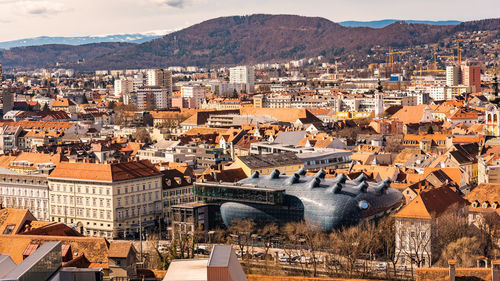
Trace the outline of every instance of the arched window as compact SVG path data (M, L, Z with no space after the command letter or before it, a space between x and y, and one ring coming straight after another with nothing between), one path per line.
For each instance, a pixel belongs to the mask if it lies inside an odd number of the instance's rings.
M493 122L497 122L498 120L496 112L493 116Z
M488 114L487 121L489 122L493 121L492 120L491 114Z

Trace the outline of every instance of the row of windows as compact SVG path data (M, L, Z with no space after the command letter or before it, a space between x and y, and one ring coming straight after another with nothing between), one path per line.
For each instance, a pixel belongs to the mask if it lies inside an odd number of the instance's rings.
M112 212L110 211L94 209L72 208L57 206L58 207L53 207L51 211L53 215L72 216L99 219L104 219L111 220L112 218Z
M97 207L98 206L102 207L106 206L107 208L111 207L111 200L109 199L101 199L86 197L77 196L76 199L76 204L78 205L91 206ZM74 204L75 197L73 196L61 195L51 195L51 203L66 204Z
M130 192L137 192L146 190L146 187L148 190L152 189L152 182L147 182L149 183L137 184L132 184L129 186L127 186L123 187L124 194L128 194ZM117 194L121 194L122 189L123 188L119 187L117 189ZM154 188L157 189L158 187L158 182L154 182Z
M29 196L32 197L40 197L40 196L44 197L46 196L46 192L45 191L35 190L23 187L24 188L17 188L4 187L0 188L0 194L9 195Z
M111 193L111 188L105 188L99 187L99 188L88 186L76 186L76 192L79 193L85 192L87 194L110 195ZM64 192L74 192L73 188L73 184L52 184L49 186L51 191Z
M122 206L122 202L127 206L130 204L132 204L144 202L153 200L153 192L149 192L147 193L137 194L135 195L125 196L122 198L118 198L117 201L117 206L120 207ZM155 200L159 200L159 191L155 191ZM142 197L142 202L141 200Z
M31 179L31 180L15 178L16 179L10 178L2 177L1 181L3 182L14 183L32 184L44 185L47 183L46 181L36 180Z
M127 208L123 210L118 210L117 213L117 219L121 220L122 219L126 219L130 217L130 216L134 217L134 216L151 214L155 212L155 209L153 204L145 204L145 205L128 208ZM161 211L161 205L157 204L159 205L156 205L156 211Z

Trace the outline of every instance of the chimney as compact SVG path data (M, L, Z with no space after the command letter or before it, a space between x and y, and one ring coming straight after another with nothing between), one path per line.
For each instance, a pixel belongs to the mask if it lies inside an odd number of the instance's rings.
M455 267L456 261L454 260L449 260L449 281L455 281Z

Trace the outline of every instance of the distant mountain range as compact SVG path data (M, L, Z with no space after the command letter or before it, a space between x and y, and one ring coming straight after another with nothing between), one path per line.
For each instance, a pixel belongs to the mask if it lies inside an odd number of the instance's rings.
M168 33L167 31L161 32L155 31L157 32L151 32L131 34L118 34L114 35L92 36L64 37L58 37L44 36L7 41L0 42L0 49L8 49L16 47L34 46L52 44L80 45L93 43L110 42L143 43L162 37ZM397 22L403 21L407 23L418 23L434 25L456 25L462 22L453 20L445 21L434 21L412 20L383 19L385 20L369 21L347 21L339 22L340 25L347 27L361 27L382 28L394 23Z
M405 20L387 19L382 20L372 21L347 21L339 22L340 25L347 27L361 27L382 28L392 24L396 22L404 22L409 24L412 23L424 24L435 25L456 25L461 23L461 21L452 20L442 21L437 21L415 20Z
M0 42L0 49L8 49L16 47L35 46L40 45L55 44L78 45L107 42L115 42L138 43L143 43L158 38L162 37L169 32L165 32L160 34L156 33L132 34L107 35L101 36L91 36L69 37L54 37L44 36L32 38L28 38L10 41Z
M129 43L96 43L77 46L65 45L49 45L13 48L9 50L0 50L0 62L8 69L24 69L53 66L57 63L62 67L68 67L86 71L101 69L126 69L177 66L226 66L242 64L252 64L266 62L279 62L322 55L328 58L336 58L345 59L352 55L363 57L369 54L372 47L379 46L402 48L423 44L435 43L442 39L451 37L462 31L489 30L496 32L493 36L498 36L500 31L500 19L494 19L466 22L455 25L410 24L402 22L396 22L382 28L356 27L346 27L323 18L288 15L270 15L258 14L249 16L222 17L206 21L141 44ZM79 59L86 62L76 64Z

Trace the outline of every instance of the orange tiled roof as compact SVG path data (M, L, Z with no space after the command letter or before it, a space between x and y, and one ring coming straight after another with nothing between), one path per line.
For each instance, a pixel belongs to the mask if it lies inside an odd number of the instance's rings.
M115 181L130 180L130 179L153 176L162 174L147 160L140 160L142 161L137 161L121 163L103 164L87 163L76 163L62 162L58 165L56 167L50 175L49 178L57 179L61 178L66 179L89 180L110 182Z
M414 200L404 207L396 214L394 216L398 218L432 219L437 217L446 211L450 206L455 205L465 206L470 203L448 187L444 186L444 187L422 190Z
M133 246L131 242L111 242L109 248L108 256L111 257L121 258L125 258L129 255L130 251L133 251Z

